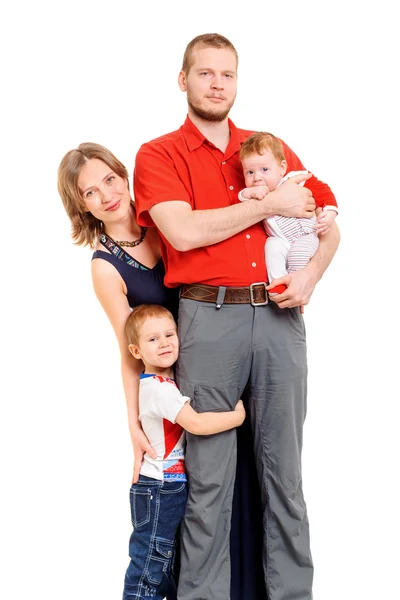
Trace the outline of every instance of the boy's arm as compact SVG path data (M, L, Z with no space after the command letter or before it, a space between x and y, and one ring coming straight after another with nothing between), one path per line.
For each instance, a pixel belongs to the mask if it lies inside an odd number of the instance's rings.
M211 412L199 413L195 412L188 402L182 408L176 417L175 422L179 424L184 429L189 432L196 435L207 435L219 433L239 426L242 424L245 418L245 412L242 401L239 400L234 410L229 412Z

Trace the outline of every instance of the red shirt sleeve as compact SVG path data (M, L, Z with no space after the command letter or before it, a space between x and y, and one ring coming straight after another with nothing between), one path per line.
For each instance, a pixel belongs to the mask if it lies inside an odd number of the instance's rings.
M335 197L329 186L325 183L319 180L313 175L310 179L305 182L304 186L308 188L312 193L317 207L332 206L337 206L337 202ZM283 147L285 156L287 163L287 172L302 170L306 170L297 155L281 140Z
M191 201L189 194L178 175L173 161L161 144L148 143L142 146L139 150L136 157L134 173L134 195L137 214L137 220L140 226L155 226L148 212L151 207L162 202L169 201L184 201L190 203Z

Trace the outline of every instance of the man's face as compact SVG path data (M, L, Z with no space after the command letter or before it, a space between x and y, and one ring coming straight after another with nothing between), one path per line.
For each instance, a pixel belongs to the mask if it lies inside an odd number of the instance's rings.
M181 90L187 92L187 98L190 112L207 121L219 122L226 118L235 100L237 88L237 60L234 52L228 48L219 49L201 47L195 48L192 53L192 65L188 73L181 72L179 76L179 83Z

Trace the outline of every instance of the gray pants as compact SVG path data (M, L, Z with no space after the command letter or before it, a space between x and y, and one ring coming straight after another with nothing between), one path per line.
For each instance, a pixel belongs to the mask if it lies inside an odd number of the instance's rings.
M311 600L313 569L309 543L308 521L302 490L301 465L302 432L306 409L306 385L307 373L305 328L299 309L279 309L272 301L266 306L254 307L250 305L224 305L218 310L214 304L181 299L179 313L180 354L176 375L181 392L191 397L193 408L199 412L232 410L245 389L249 394L248 413L253 431L256 466L260 483L263 514L263 562L268 600ZM182 529L181 566L178 594L178 600L230 600L230 563L229 542L232 502L236 465L236 429L211 436L187 435L186 464L189 476L189 496Z

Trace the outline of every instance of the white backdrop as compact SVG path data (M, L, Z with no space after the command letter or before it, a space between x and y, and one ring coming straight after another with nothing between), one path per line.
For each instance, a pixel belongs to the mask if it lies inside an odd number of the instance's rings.
M185 46L197 34L216 31L230 38L239 51L239 94L231 116L239 127L269 130L283 138L318 177L331 185L340 205L341 247L306 310L310 365L309 410L305 428L304 485L311 525L316 600L372 600L398 597L396 543L399 538L397 481L399 452L396 444L399 362L395 248L398 193L398 95L398 34L391 2L313 1L233 3L229 1L96 2L16 2L3 11L2 24L2 246L2 409L0 438L2 462L0 596L6 600L28 598L44 600L112 600L120 598L130 530L128 494L132 463L116 340L91 288L89 250L72 246L68 222L56 189L56 171L63 154L85 140L107 145L132 171L139 144L181 126L187 107L176 82Z

